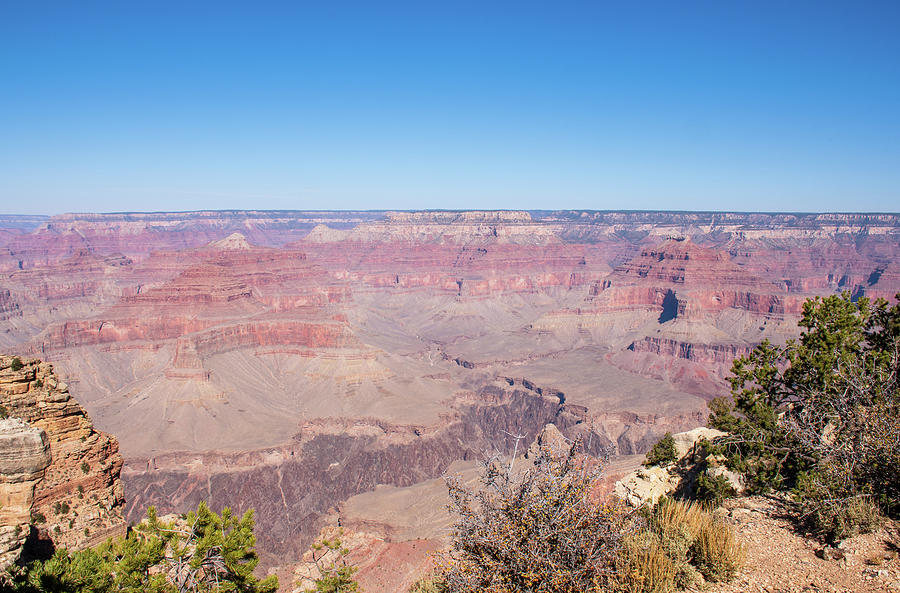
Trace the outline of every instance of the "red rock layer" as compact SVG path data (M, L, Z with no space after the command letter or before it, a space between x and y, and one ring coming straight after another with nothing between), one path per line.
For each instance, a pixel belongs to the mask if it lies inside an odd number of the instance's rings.
M392 242L347 240L327 243L302 242L303 249L325 269L346 271L349 281L379 288L430 289L467 296L486 296L507 292L532 292L553 287L571 288L586 285L609 270L600 249L566 244L531 245L492 243L465 245L403 241Z
M151 268L159 269L158 261L176 259L187 263L185 268L172 279L146 288L141 284L92 319L73 320L50 326L32 343L32 351L39 353L50 353L75 347L125 343L152 343L175 342L175 355L171 365L165 372L169 378L208 378L202 363L204 357L240 348L257 347L292 347L312 351L361 346L350 331L338 306L350 297L348 287L308 261L306 254L298 250L262 248L251 246L239 235L224 242L184 253L159 254L149 259Z
M636 308L665 308L667 299L673 299L671 317L695 319L731 308L740 309L763 316L797 314L804 299L791 296L783 289L755 275L752 271L734 263L727 253L697 245L688 239L667 241L656 247L644 250L638 256L618 267L606 278L592 286L588 301L602 311Z

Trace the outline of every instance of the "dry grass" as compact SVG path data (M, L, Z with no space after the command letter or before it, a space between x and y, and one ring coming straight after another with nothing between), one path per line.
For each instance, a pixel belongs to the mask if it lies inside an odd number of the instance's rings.
M706 580L716 582L732 580L746 560L746 551L744 547L736 538L730 527L707 512L693 546L693 563L703 575Z
M725 581L733 578L745 561L745 550L728 526L699 504L665 500L654 508L649 517L647 530L629 539L625 549L626 553L620 569L620 589L627 593L664 593L699 584L703 581Z
M676 569L671 559L659 544L659 538L651 532L646 532L629 540L625 547L622 562L620 566L619 590L623 593L667 593L675 590Z

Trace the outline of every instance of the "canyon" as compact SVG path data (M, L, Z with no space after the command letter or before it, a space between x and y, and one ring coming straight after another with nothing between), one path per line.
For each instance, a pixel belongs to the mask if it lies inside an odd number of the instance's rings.
M256 509L260 554L270 568L297 562L322 527L337 521L366 528L386 543L432 550L440 536L440 520L417 528L395 511L376 521L387 491L398 500L439 497L441 475L470 465L487 451L520 452L551 422L568 438L581 438L591 451L622 459L645 452L662 434L704 425L708 399L727 393L730 362L764 340L781 343L798 335L797 322L805 299L847 291L855 298L893 298L900 288L900 214L773 214L708 212L455 211L397 212L210 211L186 213L69 214L51 217L0 216L0 350L30 362L20 383L59 402L71 395L86 409L98 431L80 433L105 472L121 463L121 485L92 473L64 478L107 497L94 532L114 531L122 522L107 517L137 520L151 504L166 512L182 512L207 499L214 508ZM39 508L48 495L38 486L34 496Z

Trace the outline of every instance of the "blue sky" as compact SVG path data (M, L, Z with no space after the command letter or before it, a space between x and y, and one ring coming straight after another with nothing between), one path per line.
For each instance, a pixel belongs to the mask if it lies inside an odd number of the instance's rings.
M0 0L0 212L13 213L231 208L302 209L531 208L813 211L900 211L900 2L653 2L631 3L512 2L312 3L19 2Z

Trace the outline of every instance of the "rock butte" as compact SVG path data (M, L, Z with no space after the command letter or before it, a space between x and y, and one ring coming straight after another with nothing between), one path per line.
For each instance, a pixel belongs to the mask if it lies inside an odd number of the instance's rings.
M125 461L122 477L128 518L136 519L153 503L164 512L183 511L206 499L216 507L256 508L262 559L270 566L296 561L333 512L351 512L382 554L396 544L407 554L434 547L425 531L421 546L403 547L416 530L400 520L368 521L365 507L383 508L379 493L412 488L439 507L439 478L453 463L470 462L488 448L511 453L517 443L508 435L525 435L525 448L549 422L568 438L582 436L596 452L605 447L622 456L643 453L662 433L690 430L704 423L707 399L728 389L724 378L732 360L766 338L779 343L793 336L803 300L847 290L855 296L891 298L900 287L900 214L775 214L684 212L313 212L211 211L190 213L69 214L52 218L0 216L0 351L51 361L101 430L117 435ZM92 433L109 456L104 468L117 464L113 444ZM111 483L104 487L115 509L119 497Z

